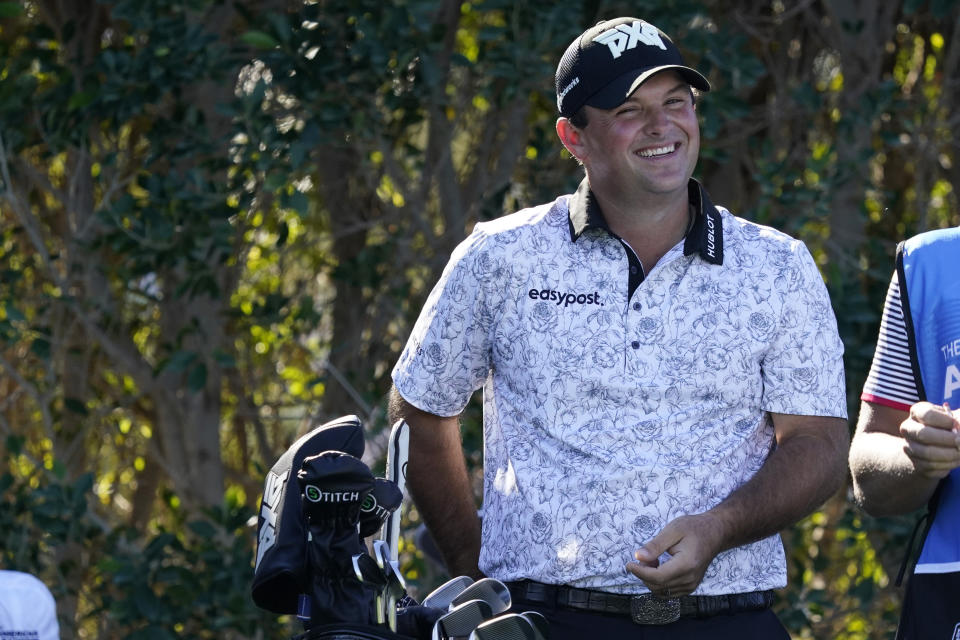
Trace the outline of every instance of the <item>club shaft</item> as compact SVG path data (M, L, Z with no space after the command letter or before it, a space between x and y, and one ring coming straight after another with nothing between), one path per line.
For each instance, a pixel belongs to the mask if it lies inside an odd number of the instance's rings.
M405 421L399 419L392 427L387 451L386 474L388 479L396 483L401 492L406 493L406 468L409 452L409 427ZM398 560L401 513L402 509L398 507L388 515L383 528L383 538L388 544L389 558L394 561Z

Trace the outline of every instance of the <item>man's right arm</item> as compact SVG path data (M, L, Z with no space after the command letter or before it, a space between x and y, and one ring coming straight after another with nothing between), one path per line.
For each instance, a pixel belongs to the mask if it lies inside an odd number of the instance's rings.
M482 576L478 567L480 544L480 521L460 439L459 416L444 417L424 412L404 400L394 387L390 400L390 424L401 418L409 424L409 453L406 482L408 490L425 524L431 533L444 559L448 572L453 576L466 575L476 579Z
M950 413L928 402L920 402L913 405L909 412L864 400L861 405L857 431L851 445L849 460L856 501L868 512L876 516L903 514L921 508L929 501L939 481L960 464L960 435L954 430L959 426L956 418Z

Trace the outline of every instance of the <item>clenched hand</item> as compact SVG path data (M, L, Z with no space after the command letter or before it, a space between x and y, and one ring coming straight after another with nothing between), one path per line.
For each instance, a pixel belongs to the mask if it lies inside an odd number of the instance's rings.
M960 465L960 424L955 413L946 408L927 402L920 402L913 405L910 410L910 417L900 424L900 433L905 440L904 451L914 465L918 473L931 478L943 478Z
M676 597L692 593L700 583L709 565L722 548L723 530L720 519L709 513L683 516L670 522L652 539L634 553L635 561L627 563L626 569L645 583L654 595L666 598ZM662 563L658 559L665 553L670 554L670 558Z

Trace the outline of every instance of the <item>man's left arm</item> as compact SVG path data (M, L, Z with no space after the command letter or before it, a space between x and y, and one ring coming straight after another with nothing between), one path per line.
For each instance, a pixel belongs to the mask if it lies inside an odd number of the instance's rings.
M635 553L636 562L627 563L627 570L642 580L655 595L673 597L692 593L700 583L710 563L720 552L776 534L806 516L822 504L841 487L845 479L849 432L846 420L841 418L782 414L771 414L777 445L758 472L715 507L703 513L683 516L668 523L658 534ZM672 557L660 565L658 559L666 551Z

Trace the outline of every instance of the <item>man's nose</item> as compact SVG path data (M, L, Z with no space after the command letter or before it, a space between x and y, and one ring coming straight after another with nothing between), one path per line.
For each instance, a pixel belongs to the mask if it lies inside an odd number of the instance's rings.
M669 121L665 110L661 108L652 108L646 110L645 114L644 129L646 133L655 134L663 133L667 128Z

